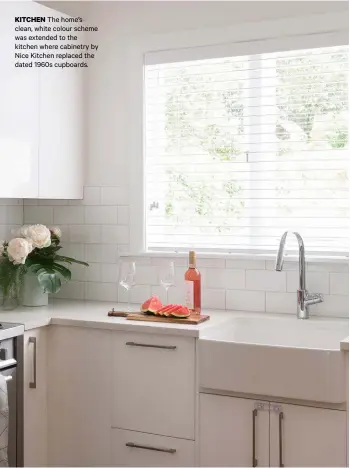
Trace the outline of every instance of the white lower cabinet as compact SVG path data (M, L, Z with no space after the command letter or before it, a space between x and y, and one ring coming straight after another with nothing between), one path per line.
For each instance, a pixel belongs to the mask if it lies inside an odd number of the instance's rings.
M200 394L199 425L199 458L200 466L229 466L318 467L337 467L346 466L346 412L335 410L287 404L276 404L272 402L260 402L247 399L205 394Z
M24 377L23 381L24 389L24 413L23 417L24 429L24 466L48 466L48 456L47 449L48 445L47 432L47 360L47 329L45 327L27 331L24 335Z
M112 429L112 466L139 467L191 467L195 466L195 445L194 441L148 434L132 431L117 429Z
M274 467L284 466L289 467L343 467L347 466L346 460L347 456L347 448L346 411L342 411L294 405L286 404L275 404L271 403L270 420L270 464Z
M200 394L199 417L199 466L227 466L234 467L257 466L269 466L269 411L257 410L257 407L263 408L264 403L252 400L246 399L204 394ZM268 409L268 402L264 406Z
M118 332L113 335L113 366L112 370L113 380L113 427L148 433L194 440L195 424L195 339L161 334Z
M111 331L88 328L57 326L50 327L48 338L48 411L49 466L110 466L110 454L111 410L112 405L111 396Z

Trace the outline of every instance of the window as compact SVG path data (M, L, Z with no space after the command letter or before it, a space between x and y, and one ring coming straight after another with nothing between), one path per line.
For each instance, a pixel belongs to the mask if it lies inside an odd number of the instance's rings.
M145 184L146 250L186 250L190 249L231 252L275 251L281 234L286 230L298 230L303 237L308 251L326 254L347 252L349 206L348 201L348 45L273 53L145 65Z

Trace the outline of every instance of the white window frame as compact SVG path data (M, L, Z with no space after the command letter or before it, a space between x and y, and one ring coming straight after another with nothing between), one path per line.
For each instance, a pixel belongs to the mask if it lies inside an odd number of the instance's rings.
M128 107L126 113L128 144L129 144L127 158L129 162L130 204L130 254L135 255L165 255L147 251L145 243L145 195L144 148L144 66L148 64L163 63L200 59L274 52L281 50L293 50L300 48L324 47L349 44L349 24L346 15L339 13L313 15L305 17L283 18L279 20L249 23L221 28L212 28L141 37L128 48L126 60L128 73L127 82ZM348 258L350 253L326 252L315 253L315 257L323 261ZM253 258L271 258L271 252L255 250L252 254L242 251L236 251L235 255ZM232 257L232 252L224 252ZM177 254L175 250L168 254Z

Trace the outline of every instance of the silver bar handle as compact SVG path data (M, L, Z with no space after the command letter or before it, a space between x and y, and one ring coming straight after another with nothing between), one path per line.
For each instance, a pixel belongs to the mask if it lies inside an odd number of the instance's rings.
M169 449L156 447L145 445L136 444L131 442L127 442L125 445L128 447L155 451L168 453L172 454L176 453L176 449L172 449L172 448Z
M279 414L279 467L283 468L284 467L283 460L283 434L282 434L284 414L285 413L281 412Z
M253 468L258 466L258 461L256 457L256 419L258 414L258 410L255 408L252 413L253 417L253 425L252 444L252 466Z
M162 349L173 350L177 349L177 346L173 345L155 345L147 344L132 342L126 342L127 347L128 346L139 347L153 348Z
M12 380L13 379L12 375L8 375L10 376L5 376L4 378L6 383L7 382L8 382Z
M33 381L29 382L29 388L35 389L37 386L37 342L36 337L29 337L29 338L28 342L33 344L34 345L33 354Z

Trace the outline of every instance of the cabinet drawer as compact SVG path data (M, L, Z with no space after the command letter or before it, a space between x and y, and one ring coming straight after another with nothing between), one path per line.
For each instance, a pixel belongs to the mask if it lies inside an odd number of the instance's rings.
M186 439L194 439L195 395L195 339L180 337L138 333L117 333L114 339L113 346L113 427Z
M159 436L131 431L116 429L112 429L112 466L151 467L169 467L173 466L180 467L193 467L195 460L195 443L192 441L167 437Z

